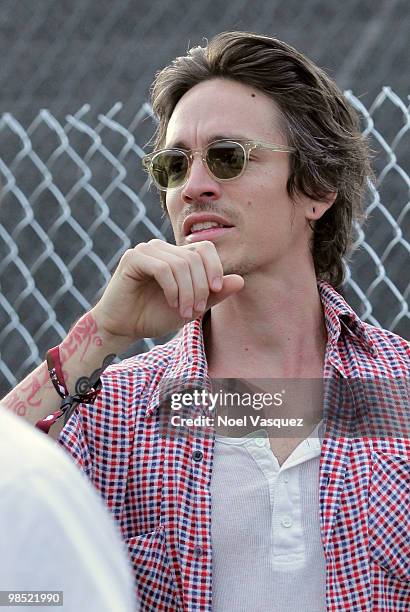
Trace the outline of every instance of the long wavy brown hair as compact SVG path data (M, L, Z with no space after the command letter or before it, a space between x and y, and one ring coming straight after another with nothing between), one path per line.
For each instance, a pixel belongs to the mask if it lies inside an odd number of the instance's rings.
M292 198L298 192L320 202L327 194L337 192L335 203L312 225L313 237L311 248L317 277L326 280L337 288L342 284L344 276L343 258L349 255L355 236L355 221L362 221L366 180L371 175L368 147L361 133L357 114L332 79L311 61L292 47L275 38L244 32L225 32L216 36L204 47L194 47L184 56L179 57L157 74L152 87L152 105L159 122L154 139L154 150L163 146L169 120L177 103L186 92L199 83L216 77L227 78L255 87L271 97L282 113L288 144L297 150L290 156L290 173L287 184L287 192ZM165 206L165 198L161 193L161 201Z

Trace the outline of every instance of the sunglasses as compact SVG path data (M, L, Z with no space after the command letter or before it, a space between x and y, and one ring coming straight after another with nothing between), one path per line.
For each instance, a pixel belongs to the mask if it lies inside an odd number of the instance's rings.
M277 152L289 153L294 152L295 148L274 144L269 144L258 141L240 141L224 139L214 141L208 144L204 149L188 150L177 148L161 149L143 157L142 162L143 166L149 173L156 187L161 191L181 188L187 183L195 154L199 153L204 164L210 176L220 182L226 182L238 178L245 172L251 152L255 149L265 149Z

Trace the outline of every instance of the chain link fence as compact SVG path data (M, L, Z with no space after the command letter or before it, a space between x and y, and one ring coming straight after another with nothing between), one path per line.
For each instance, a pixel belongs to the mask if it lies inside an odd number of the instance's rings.
M145 145L152 133L153 119L149 104L143 104L130 123L122 120L122 105L118 103L94 121L89 104L60 122L50 111L43 110L25 127L10 113L2 114L0 123L0 397L42 360L47 349L59 343L75 320L97 300L124 250L137 243L157 237L173 241L169 224L140 164ZM363 127L375 152L374 164L377 180L368 187L367 224L358 230L355 256L348 266L344 295L364 320L389 329L407 338L410 334L409 296L410 292L410 172L405 154L409 144L410 119L409 106L389 88L385 86L368 109L350 90L345 93L362 117ZM127 355L147 350L154 344L150 338L131 347Z
M204 39L224 30L246 30L277 37L293 45L329 72L341 88L351 87L358 96L367 95L372 100L386 80L401 97L407 94L408 80L402 76L408 73L408 36L410 21L410 8L408 0L304 0L202 0L196 3L189 0L115 0L2 0L0 15L0 85L1 89L0 112L12 109L15 116L24 121L33 115L33 109L48 108L55 115L61 117L88 102L95 113L104 113L117 99L124 100L123 118L130 122L133 113L145 100L154 72L191 46L202 44Z

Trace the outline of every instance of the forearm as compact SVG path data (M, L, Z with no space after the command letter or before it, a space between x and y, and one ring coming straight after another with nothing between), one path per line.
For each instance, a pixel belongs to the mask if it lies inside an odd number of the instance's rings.
M130 343L125 337L119 337L107 334L100 329L92 310L79 320L60 345L60 358L65 382L70 394L74 395L83 393L85 388L96 381L101 373L114 358L118 354L124 351ZM59 409L61 400L50 379L46 361L39 366L21 382L2 400L2 404L15 413L33 424Z

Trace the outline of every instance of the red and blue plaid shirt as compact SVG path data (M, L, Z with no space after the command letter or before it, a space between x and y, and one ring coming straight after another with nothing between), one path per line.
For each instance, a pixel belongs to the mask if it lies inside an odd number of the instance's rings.
M207 381L207 366L200 319L185 325L180 335L166 344L108 368L102 377L103 387L94 405L80 405L61 434L61 443L99 490L119 525L129 550L142 611L212 611L212 561L210 485L214 450L214 436L189 435L180 437L168 437L161 434L159 419L160 383L165 379ZM320 463L320 526L326 562L326 601L328 611L398 612L410 610L410 442L407 436L383 437L328 436L323 441ZM363 323L335 290L328 283L318 282L324 311L328 337L324 369L324 378L349 381L368 380L400 379L406 381L405 404L401 407L405 420L409 418L408 383L410 376L410 344L395 334ZM368 412L380 408L376 400L364 407ZM354 403L361 393L352 392Z

